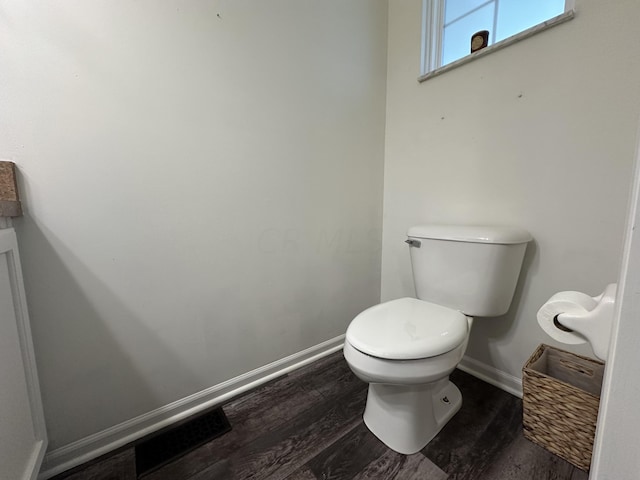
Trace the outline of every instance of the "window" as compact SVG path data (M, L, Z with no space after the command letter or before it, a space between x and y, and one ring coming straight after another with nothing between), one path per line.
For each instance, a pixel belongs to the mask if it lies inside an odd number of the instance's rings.
M423 51L422 74L427 74L464 57L470 54L471 35L483 30L489 31L488 45L492 45L531 29L552 19L564 22L564 12L570 12L566 19L572 18L573 0L428 0L424 0L423 29Z

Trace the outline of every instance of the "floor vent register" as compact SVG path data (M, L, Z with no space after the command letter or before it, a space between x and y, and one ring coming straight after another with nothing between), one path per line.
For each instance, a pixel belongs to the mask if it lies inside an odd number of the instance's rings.
M231 426L221 407L217 408L154 435L135 446L136 470L138 478L143 477L202 445L226 433L231 430Z

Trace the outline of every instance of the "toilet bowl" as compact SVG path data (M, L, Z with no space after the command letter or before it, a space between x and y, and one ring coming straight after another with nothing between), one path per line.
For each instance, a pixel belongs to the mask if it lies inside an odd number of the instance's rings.
M462 406L462 394L448 378L464 356L474 316L498 316L506 313L511 302L530 235L523 230L506 227L481 227L429 225L410 228L408 233L414 281L418 298L401 298L370 307L354 318L347 329L343 355L355 376L370 384L363 419L369 430L391 449L403 454L413 454L425 447Z
M461 407L462 401L461 393L448 377L462 357L466 345L459 347L454 351L433 358L404 361L378 359L362 354L345 341L344 351L345 357L355 374L361 379L369 383L366 405L363 420L368 429L392 450L404 454L417 453L428 444ZM406 369L414 374L407 375L402 371Z
M468 340L472 319L450 309L412 298L403 298L378 305L363 312L352 322L347 332L344 348L344 356L352 371L362 380L370 384L363 419L368 428L391 449L404 454L413 454L422 449L460 408L462 397L456 386L448 380L449 375L462 359Z

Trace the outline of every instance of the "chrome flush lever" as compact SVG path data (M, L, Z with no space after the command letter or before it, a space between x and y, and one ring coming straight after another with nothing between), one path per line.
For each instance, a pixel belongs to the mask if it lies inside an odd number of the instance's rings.
M421 246L421 242L418 240L412 239L408 239L404 241L411 247L420 248Z

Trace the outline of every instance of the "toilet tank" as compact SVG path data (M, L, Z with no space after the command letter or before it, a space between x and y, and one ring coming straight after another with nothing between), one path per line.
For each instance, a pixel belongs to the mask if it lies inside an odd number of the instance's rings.
M413 274L417 298L458 310L469 316L477 317L492 317L501 315L507 312L511 303L521 268L527 243L533 239L530 234L522 229L511 227L477 226L423 225L410 228L408 233Z

